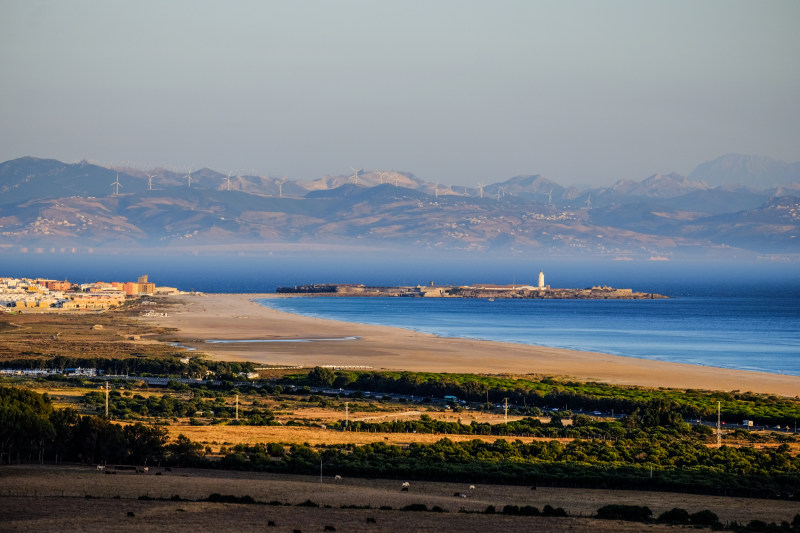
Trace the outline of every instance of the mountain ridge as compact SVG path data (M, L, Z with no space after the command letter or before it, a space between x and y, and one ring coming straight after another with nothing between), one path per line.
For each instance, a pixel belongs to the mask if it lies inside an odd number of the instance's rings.
M368 246L398 249L434 249L523 254L563 254L652 257L723 253L750 256L761 254L800 255L800 183L765 189L737 186L713 186L675 173L651 175L641 181L619 181L610 187L582 190L564 187L538 174L521 175L477 188L459 190L425 182L408 173L364 171L347 178L316 180L309 191L301 182L257 176L230 176L205 168L183 174L162 169L147 171L101 167L87 162L68 164L52 159L24 158L0 163L0 250L76 247L164 248L230 245L255 246L266 250L280 244L303 246Z

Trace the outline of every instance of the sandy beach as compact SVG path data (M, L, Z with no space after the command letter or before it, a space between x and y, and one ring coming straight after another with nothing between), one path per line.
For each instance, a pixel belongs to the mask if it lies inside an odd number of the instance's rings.
M659 387L749 391L789 396L800 395L800 377L672 363L595 353L517 344L441 337L398 328L350 323L293 315L258 305L253 299L276 297L270 294L207 294L173 296L168 298L173 305L166 310L167 315L143 318L153 324L178 330L162 338L177 341L215 359L233 361L252 361L259 364L296 366L335 365L375 369L488 374L541 375L571 377L586 381ZM270 342L237 342L213 343L208 340L238 341L257 340Z

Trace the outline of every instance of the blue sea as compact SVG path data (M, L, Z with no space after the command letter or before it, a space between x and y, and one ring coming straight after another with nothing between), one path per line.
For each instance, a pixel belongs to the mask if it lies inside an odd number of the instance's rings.
M260 300L262 304L279 310L303 315L361 323L394 326L444 336L529 344L701 365L800 375L800 302L797 297L774 294L767 296L698 296L659 300L515 300L392 298L302 297Z
M73 282L133 280L146 273L154 283L189 291L253 293L274 291L280 286L314 283L363 283L368 285L465 284L480 283L535 283L540 268L553 287L585 287L603 285L666 294L669 300L635 301L545 300L391 299L355 298L292 298L271 300L265 304L290 312L349 321L401 327L445 336L484 339L556 347L695 364L800 375L800 265L797 260L780 262L769 260L745 261L695 260L661 262L515 257L500 258L489 255L439 256L426 249L416 254L301 254L178 256L168 254L111 256L64 254L0 254L0 276L66 278Z

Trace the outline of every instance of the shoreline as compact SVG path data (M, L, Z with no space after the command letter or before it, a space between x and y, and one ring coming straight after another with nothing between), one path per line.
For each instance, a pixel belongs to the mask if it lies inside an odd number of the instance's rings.
M800 389L800 376L702 366L540 346L437 336L397 327L362 324L291 314L258 304L253 300L283 297L274 293L251 294L214 294L170 296L165 301L172 304L164 317L140 317L158 327L175 328L175 332L159 336L165 342L178 342L216 360L231 361L249 361L265 365L312 367L318 365L353 367L370 367L375 370L550 376L622 385L755 392L795 397ZM242 342L255 339L270 342ZM297 342L308 338L314 342ZM241 342L207 342L208 340Z

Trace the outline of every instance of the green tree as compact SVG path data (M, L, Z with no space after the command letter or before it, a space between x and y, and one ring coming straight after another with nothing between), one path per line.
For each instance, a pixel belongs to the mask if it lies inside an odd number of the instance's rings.
M167 440L167 433L164 428L149 426L137 422L137 423L125 427L123 431L125 442L128 452L128 459L135 464L147 465L148 461L152 463L158 463L164 459L165 451L165 444Z
M308 377L309 381L314 385L327 387L332 386L336 377L335 373L331 369L318 366L316 366L309 372Z

